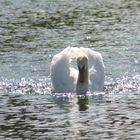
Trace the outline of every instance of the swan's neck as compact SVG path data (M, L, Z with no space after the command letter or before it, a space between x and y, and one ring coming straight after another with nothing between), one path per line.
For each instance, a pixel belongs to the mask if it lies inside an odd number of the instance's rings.
M88 67L87 69L83 68L81 69L79 69L78 80L77 81L76 92L80 94L82 93L86 93L88 90Z

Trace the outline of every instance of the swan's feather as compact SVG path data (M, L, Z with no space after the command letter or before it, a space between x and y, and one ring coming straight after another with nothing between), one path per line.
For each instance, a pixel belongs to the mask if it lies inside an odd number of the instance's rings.
M102 57L100 53L87 48L79 47L81 48L73 47L68 47L62 51L54 56L51 63L51 75L52 83L55 92L75 92L78 74L78 70L72 67L71 66L71 60L80 56L85 56L88 58L89 72L89 90L95 91L99 91L103 89L104 81L104 65Z
M92 50L88 48L81 48L86 54L88 57L89 73L89 81L90 79L89 83L90 81L89 85L90 83L89 87L91 91L101 91L103 89L105 76L104 75L104 66L103 59L100 53Z
M60 53L55 55L52 60L51 65L51 76L53 87L55 92L73 92L75 89L75 83L76 77L75 75L76 69L72 68L71 70L70 67L70 48L67 48L65 49L61 52Z

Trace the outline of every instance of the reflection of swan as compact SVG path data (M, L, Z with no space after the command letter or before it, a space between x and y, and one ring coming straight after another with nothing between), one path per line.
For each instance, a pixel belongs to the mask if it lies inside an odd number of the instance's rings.
M88 109L88 101L89 103L88 98L87 96L84 96L84 98L80 97L78 97L78 102L77 102L79 106L79 111L84 111Z
M52 60L51 65L51 74L52 84L55 92L73 92L84 93L88 90L95 91L100 91L103 89L104 81L104 66L101 54L90 49L81 47L80 48L74 47L67 47L61 52L55 55ZM72 63L74 60L75 59L77 60L77 64L78 70L76 68L72 67Z

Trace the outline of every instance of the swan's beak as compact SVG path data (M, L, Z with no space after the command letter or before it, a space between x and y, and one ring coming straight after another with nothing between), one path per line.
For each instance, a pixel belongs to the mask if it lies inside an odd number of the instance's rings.
M79 71L79 80L82 84L85 80L85 73L84 75L85 71L85 66L81 66L83 67L78 67Z

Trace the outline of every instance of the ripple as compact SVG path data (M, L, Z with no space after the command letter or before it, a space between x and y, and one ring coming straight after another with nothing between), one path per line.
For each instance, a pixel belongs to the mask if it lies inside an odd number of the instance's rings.
M139 74L140 68L139 46L140 42L139 37L139 31L140 27L139 20L140 7L139 0L118 0L114 1L110 0L89 0L85 1L65 0L54 1L26 0L1 0L0 3L0 64L1 64L0 75L0 139L57 139L84 139L107 140L112 139L130 139L135 140L140 139L140 132L139 127L140 121L139 117L140 105L140 78ZM51 79L49 78L49 67L52 56L67 46L87 46L102 53L106 68L106 80L103 92L95 92L89 91L84 95L78 95L75 93L51 93Z
M9 138L9 137L15 139L21 137L27 139L35 139L39 137L42 139L48 138L53 139L57 139L59 135L61 139L70 138L83 138L92 139L94 134L95 138L101 137L104 139L111 139L115 137L121 137L125 133L126 138L130 135L132 139L139 135L139 131L135 129L140 124L139 113L139 100L138 96L139 94L139 90L140 76L138 75L131 78L127 77L118 78L112 82L110 81L105 83L105 90L102 92L89 92L85 95L77 95L74 93L51 93L51 86L50 79L46 79L34 80L33 79L27 80L23 77L20 82L10 81L0 82L1 95L0 104L1 107L0 112L0 126L2 130L0 133L0 135ZM132 84L134 86L129 86Z

